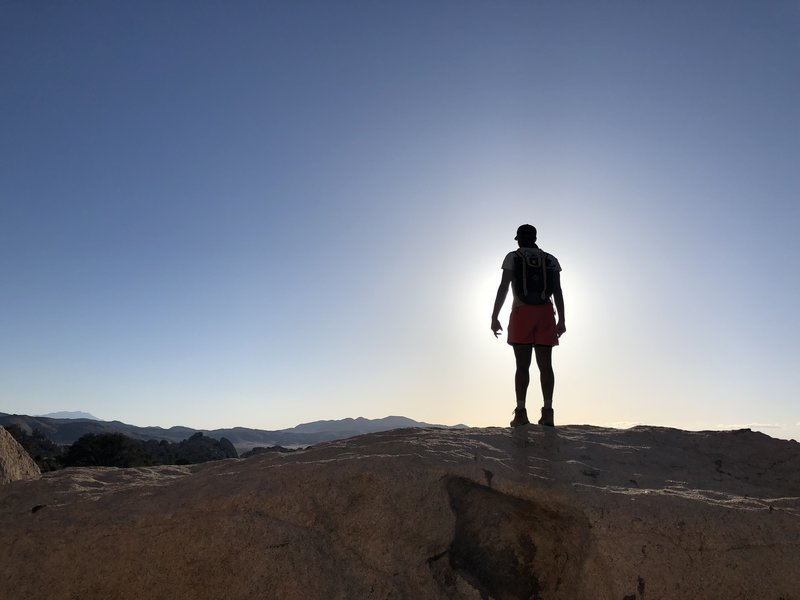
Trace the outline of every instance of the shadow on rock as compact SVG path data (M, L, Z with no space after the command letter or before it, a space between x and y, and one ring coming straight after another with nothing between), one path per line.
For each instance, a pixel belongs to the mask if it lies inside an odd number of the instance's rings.
M484 597L507 599L569 598L582 597L581 575L588 552L590 540L588 518L569 507L545 505L507 495L463 478L452 477L447 480L446 486L456 518L454 538L447 553L431 563L432 573L449 597L459 597L458 576L464 579Z

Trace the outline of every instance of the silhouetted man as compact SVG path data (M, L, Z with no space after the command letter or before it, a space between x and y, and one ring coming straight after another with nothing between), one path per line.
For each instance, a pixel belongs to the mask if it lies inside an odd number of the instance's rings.
M554 376L552 365L552 347L559 344L559 337L566 331L563 296L560 281L560 264L555 257L539 249L536 243L537 231L532 225L526 224L518 228L516 238L520 249L507 254L502 265L503 272L492 315L491 328L496 338L502 330L498 317L511 284L513 296L512 309L508 326L508 343L513 347L516 360L515 389L517 405L511 427L529 424L526 409L526 396L530 378L529 369L534 351L539 372L544 405L538 424L554 427L554 413L552 407ZM553 301L559 315L556 323Z

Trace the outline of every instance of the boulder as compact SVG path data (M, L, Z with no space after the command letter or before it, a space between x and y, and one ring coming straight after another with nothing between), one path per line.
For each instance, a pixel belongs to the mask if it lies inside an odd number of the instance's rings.
M38 477L41 471L34 461L21 445L15 440L13 436L0 426L0 485L14 481Z
M455 430L410 429L371 434L290 453L264 453L245 459L200 464L129 469L76 467L0 487L0 564L4 565L3 591L10 598L116 599L218 597L228 598L337 599L354 598L640 600L683 598L799 600L800 590L800 445L751 432L694 432L648 427L617 430L575 425L553 429L528 426L513 430L496 428Z
M238 455L233 445L228 439L224 438L220 440L205 436L202 432L197 432L187 439L175 445L173 449L177 464L192 464L228 458L238 458Z
M219 439L219 447L224 454L225 458L239 458L238 453L235 448L231 441L224 437Z

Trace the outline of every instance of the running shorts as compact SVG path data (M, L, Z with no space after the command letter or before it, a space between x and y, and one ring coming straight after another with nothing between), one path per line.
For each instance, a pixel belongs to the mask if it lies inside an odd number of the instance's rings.
M508 345L529 345L552 346L559 345L556 327L555 312L552 304L549 302L544 304L536 305L525 304L517 306L512 309L507 330L508 334Z

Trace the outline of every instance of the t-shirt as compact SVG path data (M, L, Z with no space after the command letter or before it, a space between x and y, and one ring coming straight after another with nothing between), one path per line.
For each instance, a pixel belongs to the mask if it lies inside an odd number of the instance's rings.
M531 248L520 248L507 254L502 263L502 269L513 272L514 266L514 257L519 250L525 257L535 255L539 250L538 246ZM558 260L551 254L545 252L545 266L548 271L562 272L562 269ZM516 295L513 284L512 289L513 299L512 308L524 304Z

